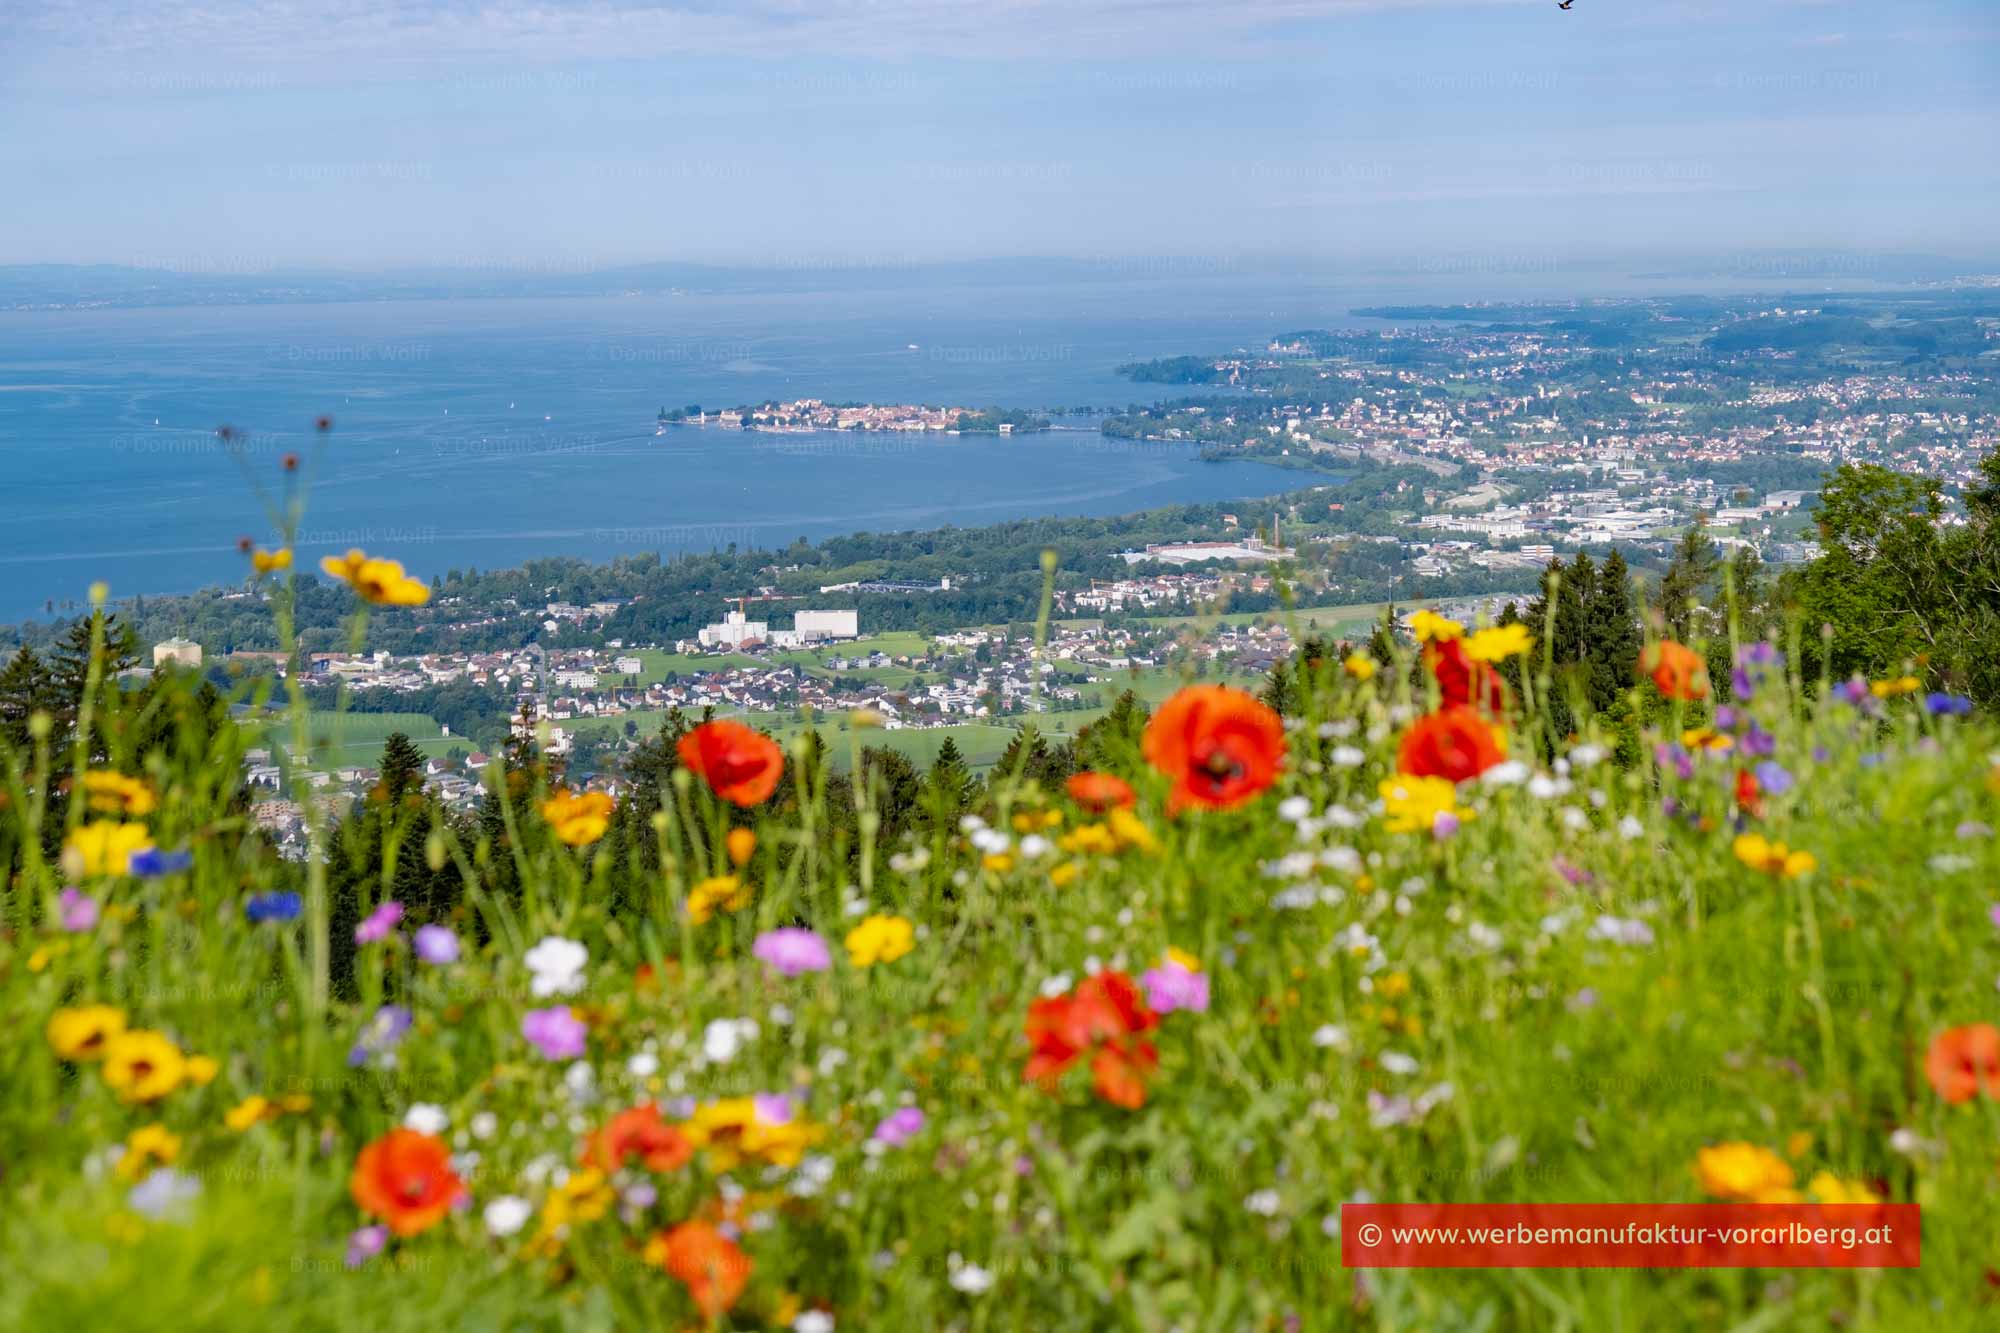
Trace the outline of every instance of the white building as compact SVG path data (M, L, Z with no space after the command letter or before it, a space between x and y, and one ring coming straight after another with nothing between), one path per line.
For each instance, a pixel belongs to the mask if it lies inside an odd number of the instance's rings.
M765 641L769 636L768 624L764 622L750 622L742 611L729 611L721 623L705 626L698 633L698 642L704 647L740 647L747 643Z
M614 669L618 674L629 675L637 675L643 671L643 660L635 656L619 656L614 661Z
M801 610L796 614L794 628L798 636L804 641L859 638L858 610Z
M170 664L197 668L202 664L203 654L200 645L184 638L176 637L156 644L153 649L153 660L156 668Z

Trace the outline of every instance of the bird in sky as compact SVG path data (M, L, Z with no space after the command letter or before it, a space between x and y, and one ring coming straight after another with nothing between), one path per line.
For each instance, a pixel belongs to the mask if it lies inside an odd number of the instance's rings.
M1574 0L1561 0L1558 4L1559 9L1567 11L1572 7Z

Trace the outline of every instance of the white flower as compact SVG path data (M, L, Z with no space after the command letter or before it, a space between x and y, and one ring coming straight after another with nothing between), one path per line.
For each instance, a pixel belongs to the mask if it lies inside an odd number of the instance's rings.
M1053 845L1048 838L1038 834L1030 834L1023 837L1019 845L1020 854L1025 858L1032 859L1043 857L1053 849Z
M800 1313L791 1326L793 1333L834 1333L835 1321L832 1315L823 1311L810 1310Z
M574 1097L581 1099L591 1091L595 1075L591 1065L583 1061L576 1061L567 1067L564 1073L565 1084Z
M626 1065L628 1074L637 1079L647 1079L657 1073L660 1065L657 1055L651 1052L640 1051L629 1058Z
M199 1178L167 1168L156 1168L128 1193L128 1205L135 1211L155 1220L182 1212L185 1206L201 1194L202 1188Z
M1069 991L1073 983L1072 977L1064 972L1047 977L1038 987L1039 993L1043 998L1055 998Z
M426 1135L439 1136L449 1127L449 1118L444 1109L434 1104L416 1103L409 1107L403 1119L404 1127Z
M533 1214L532 1205L525 1199L512 1195L504 1195L490 1201L483 1210L484 1221L489 1234L502 1238L511 1236L519 1232Z
M1650 946L1654 941L1654 934L1648 923L1635 919L1624 919L1610 915L1602 915L1594 922L1590 933L1597 938L1638 946Z
M831 1077L849 1058L845 1050L836 1046L828 1046L822 1050L816 1062L816 1070L821 1078Z
M481 1140L490 1139L498 1130L498 1116L488 1111L482 1111L475 1114L470 1121L470 1129L473 1136Z
M1928 864L1933 872L1941 874L1951 874L1971 869L1975 863L1973 858L1962 854L1952 853L1941 853L1931 857Z
M745 1042L756 1039L759 1027L752 1019L716 1019L706 1025L703 1036L703 1053L710 1062L720 1064L733 1060Z
M1527 765L1519 760L1508 760L1489 769L1482 775L1481 780L1484 784L1494 786L1508 786L1517 785L1528 779L1530 771Z
M1467 928L1466 932L1469 942L1476 948L1482 951L1491 952L1500 949L1504 943L1504 937L1498 929L1479 921L1474 921Z
M1319 725L1317 732L1320 738L1325 739L1343 738L1351 735L1359 728L1356 720L1350 718L1326 722Z
M1269 903L1273 910L1303 910L1317 905L1320 899L1319 891L1313 885L1307 884L1293 887L1282 891L1272 896Z
M1311 1039L1314 1045L1319 1048L1346 1049L1348 1042L1348 1036L1344 1027L1327 1023L1314 1030Z
M1281 1202L1278 1190L1268 1188L1254 1192L1244 1199L1244 1207L1251 1213L1266 1217L1275 1216L1279 1210Z
M1404 1053L1393 1051L1384 1051L1378 1059L1382 1069L1394 1074L1405 1075L1416 1073L1420 1065L1415 1058Z
M989 1290L993 1282L993 1276L989 1271L976 1264L966 1263L951 1273L949 1280L954 1289L969 1295L980 1295Z
M976 814L967 814L960 818L958 826L961 832L971 834L986 827L984 820Z
M1563 808L1560 818L1562 823L1567 830L1574 832L1581 832L1589 827L1589 818L1581 809L1572 806Z
M1543 800L1550 799L1560 794L1563 788L1557 780L1546 775L1536 774L1528 783L1528 790L1531 796Z
M1323 817L1326 823L1332 827L1349 830L1359 828L1367 823L1366 816L1337 804L1326 809Z
M1296 823L1307 818L1311 814L1312 804L1305 796L1294 795L1281 801L1277 808L1278 817L1289 822Z
M1361 857L1355 849L1344 845L1323 849L1317 857L1320 866L1349 874L1358 874L1362 867Z
M523 961L533 975L531 990L536 998L577 994L584 986L583 970L588 963L588 949L583 944L557 936L546 936L524 956Z
M1005 834L997 830L983 827L971 833L969 840L974 847L983 853L994 855L1005 853L1011 847L1011 839Z
M1329 761L1339 768L1357 768L1365 762L1367 756L1363 750L1352 746L1337 746L1329 753Z
M1617 827L1620 835L1624 840L1630 841L1639 838L1644 833L1644 827L1641 821L1635 816L1628 814L1620 820Z
M1569 752L1569 760L1577 769L1587 769L1604 760L1607 753L1604 747L1593 744L1584 744L1576 747Z

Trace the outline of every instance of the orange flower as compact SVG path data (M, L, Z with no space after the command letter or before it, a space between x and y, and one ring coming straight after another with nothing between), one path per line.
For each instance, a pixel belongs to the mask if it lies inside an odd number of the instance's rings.
M601 839L608 830L614 803L612 796L602 792L572 792L559 786L541 806L541 815L563 843L572 846L582 846Z
M591 1136L586 1145L583 1161L609 1175L624 1167L630 1159L636 1158L650 1171L662 1173L677 1170L691 1159L694 1148L685 1135L664 1121L657 1105L646 1103L618 1113L597 1133Z
M1962 1103L1981 1093L1990 1098L2000 1098L2000 1028L1982 1023L1950 1029L1939 1034L1932 1042L1926 1058L1926 1073L1935 1090L1947 1103Z
M753 1264L738 1246L713 1225L700 1221L687 1221L672 1228L649 1245L647 1253L673 1277L687 1285L692 1300L705 1318L713 1321L733 1306L745 1289Z
M1504 761L1506 753L1503 735L1472 706L1459 704L1419 718L1404 734L1399 748L1398 771L1408 776L1445 778L1455 783L1476 777Z
M1171 812L1191 804L1222 810L1241 805L1274 783L1286 749L1281 719L1273 710L1247 693L1222 685L1197 685L1184 688L1166 702L1145 728L1141 746L1146 760L1174 780L1167 805Z
M1157 1027L1160 1019L1147 1005L1131 978L1122 972L1106 971L1091 975L1070 994L1040 999L1031 1004L1024 1028L1033 1048L1024 1071L1024 1080L1051 1089L1059 1076L1089 1052L1095 1090L1102 1099L1126 1109L1138 1109L1146 1100L1145 1078L1158 1067L1157 1048L1137 1035Z
M749 807L767 800L775 789L783 767L783 754L776 742L762 733L732 720L717 720L704 723L681 738L677 747L680 762L707 782L716 795L738 806Z
M1469 657L1464 640L1454 638L1428 641L1424 648L1425 661L1437 681L1443 706L1454 707L1475 704L1493 714L1501 713L1507 705L1507 691L1502 678L1490 664Z
M407 1237L420 1233L440 1221L465 1192L463 1184L451 1169L447 1146L436 1137L405 1128L395 1128L362 1149L358 1156L350 1179L350 1194L361 1211L380 1217L397 1235Z
M1661 641L1643 651L1638 664L1640 672L1649 675L1662 694L1672 699L1691 701L1705 698L1709 690L1704 660L1690 648L1673 641Z
M1065 787L1072 800L1092 813L1101 814L1113 808L1130 808L1136 804L1136 793L1128 783L1112 774L1087 770L1071 775Z
M745 866L751 859L754 854L757 840L755 833L750 828L731 828L726 836L725 843L728 857L731 863L739 868Z
M1753 772L1746 769L1739 769L1736 775L1734 787L1734 799L1738 807L1751 817L1758 817L1762 814L1761 787Z

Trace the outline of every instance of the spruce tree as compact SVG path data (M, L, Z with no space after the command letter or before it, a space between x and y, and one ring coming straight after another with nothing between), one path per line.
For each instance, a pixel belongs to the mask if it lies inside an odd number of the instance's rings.
M1585 651L1588 664L1588 695L1593 709L1601 713L1611 708L1630 684L1643 641L1631 595L1630 572L1621 552L1613 550L1596 576L1585 607Z

